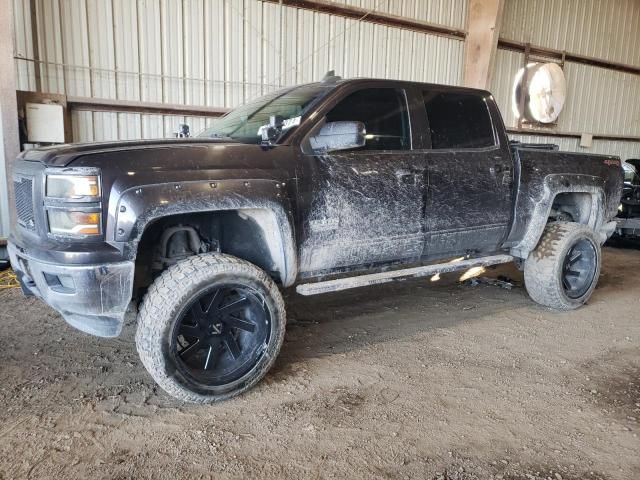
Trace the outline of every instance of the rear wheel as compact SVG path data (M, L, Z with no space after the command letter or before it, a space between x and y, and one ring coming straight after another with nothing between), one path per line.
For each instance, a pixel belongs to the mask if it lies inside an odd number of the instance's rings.
M561 310L575 309L587 302L594 290L600 273L601 261L601 250L600 245L593 232L588 226L570 222L555 222L547 225L538 245L526 260L524 272L526 288L531 298L539 304Z
M151 286L140 309L136 342L141 360L156 382L171 395L181 400L200 403L208 403L226 399L239 394L255 385L271 367L283 342L286 320L283 300L277 287L264 271L245 261L227 255L207 254L188 258L164 271Z

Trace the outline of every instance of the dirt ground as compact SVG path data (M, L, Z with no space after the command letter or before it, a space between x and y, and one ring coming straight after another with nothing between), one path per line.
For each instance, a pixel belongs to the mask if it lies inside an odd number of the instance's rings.
M24 299L18 290L0 291L0 478L375 478L573 480L640 479L640 250L605 249L603 275L590 305L570 313L551 312L532 304L521 286L510 290L491 285L470 286L457 283L458 275L449 275L437 282L422 279L314 297L288 296L289 324L285 345L275 368L258 387L241 397L212 407L178 404L157 388L138 360L133 341L134 322L129 323L120 339L111 340L89 337L68 327L56 313L34 298ZM521 283L521 274L503 267L489 272L492 277L504 272Z

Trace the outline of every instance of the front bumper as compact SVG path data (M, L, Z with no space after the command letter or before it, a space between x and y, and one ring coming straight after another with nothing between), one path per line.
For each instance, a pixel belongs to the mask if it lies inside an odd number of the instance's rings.
M87 333L103 337L114 337L120 334L124 321L125 314L131 300L135 265L133 261L128 261L98 265L66 265L44 262L24 253L23 249L9 240L8 251L12 266L26 295L35 295L60 313L68 324Z

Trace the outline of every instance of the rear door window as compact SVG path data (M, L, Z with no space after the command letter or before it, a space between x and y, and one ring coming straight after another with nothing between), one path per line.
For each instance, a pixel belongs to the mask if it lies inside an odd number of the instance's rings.
M429 124L432 149L469 149L490 147L496 145L491 119L487 105L483 98L477 95L462 93L449 93L434 91L423 91L423 97Z
M407 104L404 90L389 88L370 88L357 91L349 95L337 104L326 116L326 122L345 121L356 121L364 123L366 130L366 145L358 150L411 150L411 136Z

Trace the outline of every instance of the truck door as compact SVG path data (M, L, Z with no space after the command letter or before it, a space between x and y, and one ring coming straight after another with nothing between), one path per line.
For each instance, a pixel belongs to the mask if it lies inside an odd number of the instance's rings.
M510 152L504 135L499 132L496 127L503 128L495 103L487 93L484 97L481 93L431 89L423 90L423 99L429 128L431 149L425 150L428 166L428 189L425 213L426 217L427 240L425 254L431 257L442 257L470 252L494 252L506 237L512 210L513 167Z
M422 155L412 150L411 118L406 91L402 88L361 88L346 93L326 114L321 122L356 121L364 123L366 130L366 144L360 148L319 154L308 151L303 142L302 173L299 186L302 235L299 257L301 272L337 271L356 266L418 260L424 249L424 224L423 207L425 179L425 161Z

